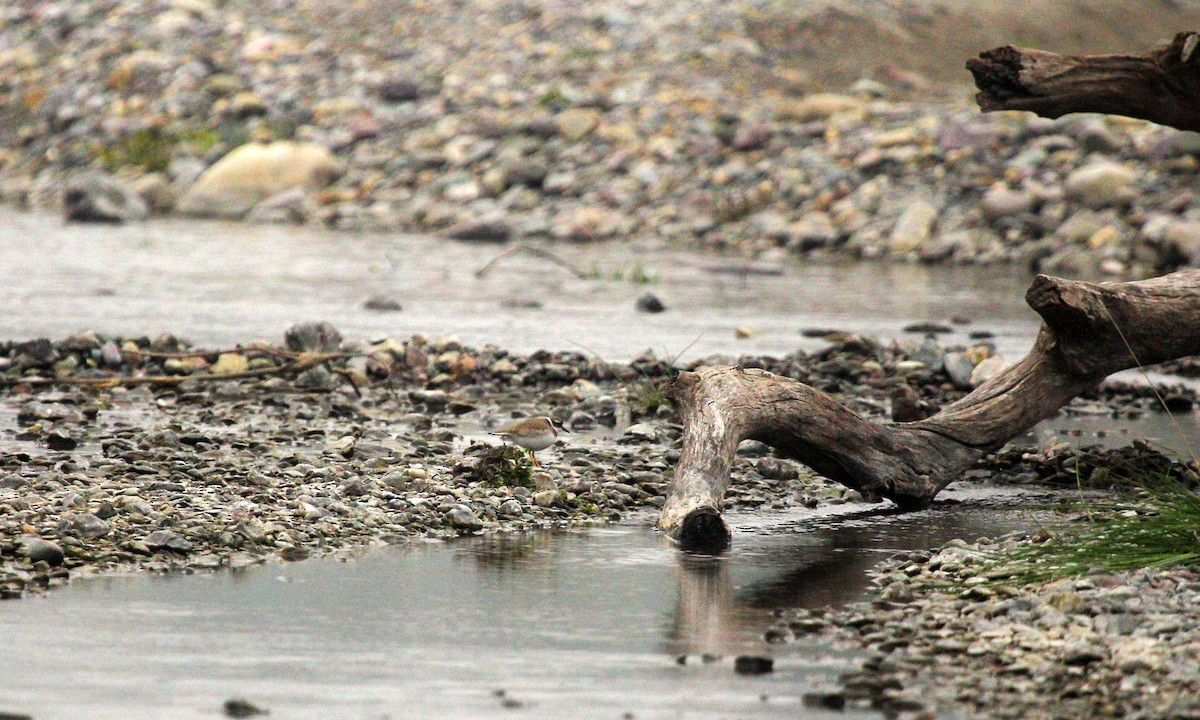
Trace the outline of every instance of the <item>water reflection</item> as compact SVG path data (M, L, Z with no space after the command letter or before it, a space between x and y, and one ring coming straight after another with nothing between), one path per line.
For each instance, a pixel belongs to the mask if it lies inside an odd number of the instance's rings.
M675 603L659 625L661 651L670 655L724 655L764 651L778 654L788 649L767 646L761 634L780 609L834 607L863 597L870 587L869 570L894 552L930 548L955 538L972 539L1035 527L1044 515L1028 508L1034 496L1023 491L969 488L947 491L946 498L925 511L903 513L890 506L846 506L791 516L731 515L736 532L731 550L717 556L680 551L648 528L638 527L593 529L583 534L546 532L482 539L454 546L458 555L503 585L546 585L561 596L572 585L584 583L601 596L590 600L599 604L628 602L616 581L625 568L669 568L675 584ZM607 586L604 577L614 578Z

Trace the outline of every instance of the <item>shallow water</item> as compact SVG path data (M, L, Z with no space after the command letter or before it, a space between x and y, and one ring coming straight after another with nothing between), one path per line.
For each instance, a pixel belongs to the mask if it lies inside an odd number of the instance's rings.
M930 547L956 537L972 538L1035 526L1040 518L1025 494L958 488L928 511L898 515L860 504L784 515L730 515L736 533L731 553L719 558L682 554L643 523L591 529L374 549L352 561L316 560L233 572L85 579L48 595L0 605L0 634L5 640L0 686L0 711L31 713L36 718L213 718L227 698L243 697L283 718L623 718L712 718L879 717L866 711L833 714L802 706L802 693L831 688L837 675L854 667L858 658L819 639L769 645L760 638L777 609L826 606L858 599L866 589L868 567L898 550ZM777 670L766 676L740 676L732 670L732 656L747 653L773 656ZM703 653L722 658L705 664Z
M801 328L829 327L893 338L911 321L968 318L945 341L966 343L969 330L988 330L1005 353L1018 356L1027 350L1037 327L1037 316L1022 303L1030 277L1015 268L934 268L916 265L789 263L776 275L718 272L747 267L745 262L647 244L547 245L563 261L596 277L581 279L550 261L519 252L496 263L481 280L474 275L507 246L461 243L420 236L334 232L305 228L167 220L124 226L65 225L55 217L15 213L0 207L0 265L7 277L0 289L0 339L58 338L81 329L132 335L172 332L210 348L262 338L277 340L291 323L327 319L349 339L454 334L469 345L496 344L521 354L539 349L586 349L610 360L630 359L650 347L663 356L687 351L685 360L715 354L776 354L822 347L824 342L800 337ZM364 299L380 292L403 304L401 313L379 313L362 309ZM658 315L635 312L634 299L647 291L657 294L669 309ZM622 278L640 269L654 281L642 285ZM735 338L736 327L749 325L759 333L747 339Z

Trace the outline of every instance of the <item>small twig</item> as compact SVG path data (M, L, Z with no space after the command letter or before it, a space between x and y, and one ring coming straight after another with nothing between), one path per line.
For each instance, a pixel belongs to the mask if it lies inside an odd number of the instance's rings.
M475 277L480 279L484 277L496 263L505 258L519 252L524 252L549 261L567 270L580 279L587 279L588 274L548 250L524 244L517 244L505 250L490 260L482 267L474 273Z
M361 399L363 396L361 391L351 372L344 368L329 368L330 372L343 378L351 387L358 398Z
M122 351L124 355L133 357L155 359L189 359L198 357L217 356L224 354L249 354L253 353L286 357L290 359L295 359L297 354L265 347L239 347L230 349L218 350L200 350L176 353L156 352L144 350Z
M165 375L94 377L85 378L77 377L53 378L8 378L0 380L0 387L11 387L20 385L41 386L55 386L60 385L102 388L148 385L176 385L189 381L200 383L207 383L256 378L299 373L333 360L352 357L354 353L333 353L329 354L302 356L283 365L273 367L228 374L187 375L169 376Z

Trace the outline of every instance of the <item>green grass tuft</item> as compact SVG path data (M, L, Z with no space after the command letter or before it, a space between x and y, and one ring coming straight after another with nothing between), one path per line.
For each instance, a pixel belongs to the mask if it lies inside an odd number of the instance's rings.
M647 377L628 386L628 394L630 405L635 412L641 415L652 415L661 407L670 405L670 401L659 385Z
M535 484L532 478L533 466L527 454L520 448L509 445L487 447L481 452L479 462L473 469L472 480L493 487L520 487L533 488Z
M1131 481L1134 490L1113 498L1097 502L1086 508L1080 521L1046 532L1032 544L998 554L993 567L986 572L987 577L1003 582L1037 583L1084 575L1094 571L1115 572L1139 569L1174 567L1200 564L1200 494L1192 483L1165 476L1159 476L1138 482Z

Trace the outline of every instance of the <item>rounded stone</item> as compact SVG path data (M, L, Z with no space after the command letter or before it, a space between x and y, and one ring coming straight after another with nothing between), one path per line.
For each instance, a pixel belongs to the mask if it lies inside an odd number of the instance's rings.
M39 538L22 538L21 545L21 554L28 559L35 562L41 561L53 566L58 566L62 564L65 558L64 550L57 543Z

